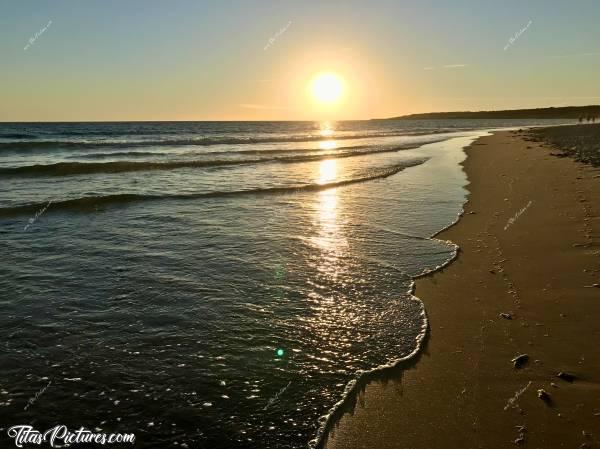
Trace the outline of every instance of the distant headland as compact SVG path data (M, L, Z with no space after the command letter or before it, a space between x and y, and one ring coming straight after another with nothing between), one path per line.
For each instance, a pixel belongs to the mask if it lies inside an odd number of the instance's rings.
M374 120L404 120L459 119L579 119L581 118L585 120L589 117L600 117L600 105L591 105L587 106L551 107L545 108L525 109L486 111L464 111L421 113Z

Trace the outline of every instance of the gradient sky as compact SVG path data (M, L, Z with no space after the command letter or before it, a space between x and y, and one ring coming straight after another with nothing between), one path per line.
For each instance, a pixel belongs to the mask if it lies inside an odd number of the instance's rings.
M223 1L149 0L54 1L0 0L0 121L175 120L234 120L363 119L429 111L470 110L600 104L600 0L556 1L478 0L270 1L234 0ZM326 108L315 105L305 89L313 73L332 69L347 81L346 96L341 104ZM505 50L510 38L530 23L529 27ZM28 42L51 21L49 25L25 51Z

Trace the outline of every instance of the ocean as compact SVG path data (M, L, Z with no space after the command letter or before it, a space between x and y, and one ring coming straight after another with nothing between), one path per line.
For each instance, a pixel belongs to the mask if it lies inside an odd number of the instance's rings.
M62 424L70 428L136 434L136 447L229 448L301 448L317 446L330 416L351 393L357 378L416 356L427 331L426 309L412 293L413 280L452 261L458 247L432 237L458 219L466 198L468 181L459 163L465 159L463 148L490 129L559 123L555 121L439 120L423 121L266 122L0 123L0 237L2 244L0 271L0 424L5 428L26 423L41 431Z

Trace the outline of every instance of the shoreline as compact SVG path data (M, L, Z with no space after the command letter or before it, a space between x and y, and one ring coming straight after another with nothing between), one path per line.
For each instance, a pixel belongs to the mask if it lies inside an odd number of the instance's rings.
M415 280L417 297L425 304L429 325L421 350L415 357L360 383L353 398L334 416L321 448L387 448L508 447L525 443L550 447L587 444L594 448L599 436L590 432L600 421L600 400L589 401L589 395L600 391L600 362L594 355L592 343L600 334L593 318L595 312L600 312L600 296L597 288L585 288L575 293L576 283L598 278L598 255L593 249L594 212L590 201L599 194L597 169L570 160L553 157L547 147L524 139L528 131L500 131L478 139L465 149L468 158L461 164L468 176L468 197L458 221L433 236L438 239L451 241L459 246L458 254L449 265ZM586 243L575 246L570 242L583 226L588 226ZM511 359L526 352L531 360L521 369L514 368ZM555 377L562 370L578 376L572 384ZM576 310L564 299L574 293L577 299L571 301L590 310ZM537 397L537 389L544 389L550 397L546 403ZM582 355L574 360L572 348L579 344ZM545 256L547 250L558 255L558 260ZM547 291L557 293L550 304ZM561 243L552 238L558 234L565 237ZM556 313L557 303L563 312Z
M423 309L422 312L424 320L423 333L417 338L415 347L410 353L391 362L377 366L361 373L347 384L341 399L331 407L327 414L321 417L325 419L319 421L321 424L314 438L309 441L308 445L309 449L320 449L325 447L329 433L343 415L353 410L356 405L357 392L363 392L366 385L377 380L386 381L391 378L401 375L402 371L410 368L419 360L429 338L429 323L425 305L421 299L415 295L416 285L418 279L429 276L438 271L442 270L456 260L460 247L450 242L454 248L454 254L441 265L425 271L418 275L413 277L411 285L407 292L413 300L419 302ZM437 239L437 236L458 223L465 212L464 208L467 203L466 196L459 213L455 216L454 220L428 237L427 239L449 242L447 240ZM483 133L492 131L479 130L480 136L471 137L471 144L477 140ZM462 152L467 147L461 147ZM425 145L437 143L433 142Z

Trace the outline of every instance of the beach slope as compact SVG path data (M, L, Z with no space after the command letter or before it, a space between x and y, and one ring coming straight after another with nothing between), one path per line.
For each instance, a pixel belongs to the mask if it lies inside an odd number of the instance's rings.
M330 449L375 448L437 449L508 448L518 445L533 448L600 448L600 222L599 218L600 170L570 159L553 156L551 147L531 140L529 132L505 131L480 138L468 148L464 168L470 181L468 202L460 222L436 236L460 245L459 257L445 269L418 280L415 294L425 303L431 329L424 353L413 366L384 380L371 381L359 394L352 413L343 414L329 434L325 446ZM523 354L517 363L510 361Z

